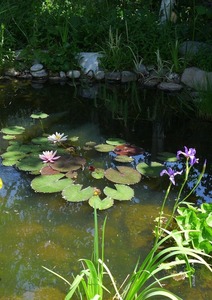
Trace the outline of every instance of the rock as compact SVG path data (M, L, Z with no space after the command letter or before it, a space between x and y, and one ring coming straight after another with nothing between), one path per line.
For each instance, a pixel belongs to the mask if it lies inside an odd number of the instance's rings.
M168 74L167 73L167 77L166 75L168 81L170 82L179 83L180 83L180 78L179 74L172 72Z
M80 71L76 70L71 70L67 72L66 75L67 77L72 79L76 79L80 78L81 74Z
M62 79L66 79L66 73L64 71L60 71L59 74L60 78Z
M90 71L91 71L95 74L98 70L99 72L99 59L103 56L101 53L95 52L80 52L77 56L77 58L81 67L83 73L86 74Z
M143 76L147 76L149 73L145 65L141 64L136 64L135 68L134 69L135 73L145 75Z
M201 90L205 90L209 89L212 85L212 72L207 72L195 67L191 67L185 69L181 77L181 82L190 87L194 89Z
M5 76L15 77L20 75L20 72L14 69L15 68L11 68L5 71Z
M175 83L171 82L160 82L162 83L158 84L157 88L164 91L175 92L177 92L183 89L183 86L180 84Z
M97 71L94 75L95 79L98 80L103 80L105 77L105 72L103 71Z
M111 81L120 81L121 79L121 72L110 72L105 74L105 79Z
M39 63L37 63L33 65L30 69L31 72L35 72L39 71L43 69L43 65Z
M48 72L47 74L46 70L42 69L38 71L32 71L30 72L33 77L38 78L43 78L48 76Z
M186 41L182 43L179 49L179 53L184 56L185 55L193 55L191 56L198 54L198 52L205 52L206 55L210 50L211 53L212 49L212 46L211 46L207 44L202 42L192 41Z
M151 79L149 79L145 81L144 80L143 86L146 88L156 88L159 83L160 83L159 79L155 78Z
M123 83L135 81L137 80L137 75L135 73L128 71L122 71L121 76L121 82Z

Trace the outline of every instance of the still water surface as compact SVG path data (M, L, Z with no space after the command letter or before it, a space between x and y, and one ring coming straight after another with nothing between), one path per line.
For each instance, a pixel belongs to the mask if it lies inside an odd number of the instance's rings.
M211 122L204 120L199 126L187 116L187 106L184 110L185 113L181 119L176 108L175 98L170 105L170 100L162 97L162 101L168 101L167 119L150 106L147 114L148 105L145 106L145 114L139 103L152 103L152 96L140 91L134 95L135 91L124 88L120 94L120 86L114 93L115 87L109 87L107 91L101 87L95 90L76 88L66 85L62 86L58 85L32 86L27 82L3 83L0 87L0 129L9 125L19 125L31 128L30 135L36 135L39 130L29 117L32 113L41 111L52 115L61 112L66 112L65 116L52 118L47 125L49 133L64 132L70 136L79 136L79 147L87 141L104 142L109 137L121 137L143 148L154 157L159 151L170 151L174 153L185 145L197 148L200 159L208 158L209 164L203 183L193 201L211 201L211 176L210 172L211 156L211 140L207 137L211 130ZM53 270L71 281L72 274L76 275L80 269L79 258L91 258L93 246L93 209L86 203L68 203L58 194L43 194L35 193L29 185L33 177L14 168L0 165L0 176L3 180L4 186L0 193L1 210L0 219L0 299L58 300L63 299L68 289L67 285L62 281L42 268L44 266ZM105 244L105 260L116 280L121 283L128 274L133 271L138 258L142 259L149 251L153 242L152 230L162 202L166 186L161 185L160 180L143 179L135 188L135 198L129 202L115 202L114 206L108 210L99 213L100 228L106 215L107 217ZM192 290L185 281L167 283L167 287L178 293L184 299L193 299L204 300L212 298L212 290L210 282L210 274L204 269L199 269L195 277ZM107 154L99 153L94 156L89 153L87 159L90 165L96 160L107 167L111 165L111 157ZM127 115L125 108L128 102L137 110L137 118ZM2 154L5 150L7 142L0 136L0 148ZM87 185L94 184L93 180L82 178L83 184ZM170 195L169 206L171 208L176 191ZM133 99L125 100L133 95ZM174 125L169 119L174 120Z

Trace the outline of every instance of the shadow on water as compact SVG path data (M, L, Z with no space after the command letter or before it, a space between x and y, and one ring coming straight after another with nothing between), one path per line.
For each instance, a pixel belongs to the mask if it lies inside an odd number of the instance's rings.
M29 82L13 82L9 84L0 83L0 128L12 125L20 125L26 127L29 135L38 135L41 127L29 117L33 113L41 111L55 116L45 120L44 125L52 134L56 131L72 136L78 136L81 145L87 141L104 142L109 137L122 137L128 142L144 148L148 155L148 159L156 159L158 152L166 151L175 153L185 145L196 148L200 161L208 158L208 166L202 185L198 187L197 195L191 200L197 202L212 202L211 183L212 142L211 137L212 123L210 119L198 119L196 106L188 95L179 95L165 94L158 91L144 90L134 85L118 86L100 84L94 87L88 86L76 88L66 85L46 85L39 89L31 86ZM77 274L80 268L79 258L90 258L92 254L94 229L92 208L86 203L68 203L58 194L40 194L33 191L30 186L32 176L19 171L12 167L6 167L0 164L0 176L5 184L0 191L1 208L0 245L0 299L47 299L56 300L63 299L68 287L59 279L44 270L42 266L49 268L71 280L73 274ZM138 259L145 257L151 247L153 240L152 230L162 202L167 182L163 185L161 180L145 179L135 186L135 196L133 201L116 203L111 209L99 213L100 226L107 214L105 250L106 262L117 281L121 283L128 273L132 272ZM212 292L207 275L200 269L196 275L193 289L189 288L187 282L171 282L166 284L185 299L209 299ZM111 165L111 158L106 154L99 154L96 158L88 155L87 159L91 165L95 158L105 165ZM0 135L0 152L4 153L7 143ZM172 206L176 191L174 188L169 200L169 210ZM83 178L83 184L87 185L91 184L90 178ZM194 184L191 179L188 189Z

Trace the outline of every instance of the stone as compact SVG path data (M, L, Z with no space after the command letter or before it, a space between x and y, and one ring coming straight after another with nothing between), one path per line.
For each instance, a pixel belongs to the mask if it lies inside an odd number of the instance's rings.
M66 75L67 77L72 79L76 79L80 78L81 74L79 70L71 70L67 72Z
M65 79L66 77L66 73L64 71L60 71L59 74L59 75L61 79Z
M105 79L111 81L120 81L121 79L121 72L110 72L105 74Z
M149 89L153 88L156 88L159 83L160 83L159 79L155 78L151 79L147 79L149 80L144 81L143 86L146 88L151 88Z
M38 71L31 71L31 75L36 78L40 78L47 77L48 76L48 72L47 74L46 70L42 69Z
M212 49L212 46L209 45L203 42L191 41L185 41L180 45L179 52L182 56L187 55L195 55L199 53L197 52L205 52L206 55L210 50L211 53Z
M78 61L81 67L83 74L87 74L90 70L91 71L95 74L98 70L99 72L99 59L103 56L101 53L97 52L80 52L77 56Z
M31 72L35 72L39 71L43 69L43 65L39 63L37 63L33 65L30 69Z
M98 71L94 74L94 78L97 80L99 80L99 81L104 79L105 77L105 72L103 71Z
M183 89L183 86L180 84L175 83L171 82L162 82L158 84L157 88L164 91L175 92L177 92Z
M5 76L15 77L20 75L20 72L14 69L15 68L11 68L5 71Z
M149 73L145 65L141 64L136 64L135 68L134 69L135 73L145 75L143 76L147 76Z
M212 72L207 72L195 67L191 67L185 69L181 77L181 82L188 86L189 87L198 90L206 90L212 87Z
M121 82L123 83L135 81L137 80L137 75L135 73L128 71L122 71L121 76Z

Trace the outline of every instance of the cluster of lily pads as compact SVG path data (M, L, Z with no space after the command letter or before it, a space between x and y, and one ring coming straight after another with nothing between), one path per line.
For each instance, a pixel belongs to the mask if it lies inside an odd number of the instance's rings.
M71 202L75 202L88 201L89 205L100 210L106 209L113 206L115 200L123 201L130 200L134 197L134 190L130 185L138 184L143 176L154 177L159 177L164 165L157 162L152 162L150 166L143 161L135 164L135 157L144 154L144 149L126 143L124 140L116 138L110 138L103 144L97 144L91 141L80 147L80 155L78 152L79 147L74 146L78 139L77 137L69 137L57 132L51 135L42 132L42 135L31 139L25 139L25 128L21 126L10 126L1 130L4 139L8 140L9 144L5 152L1 154L3 166L15 166L18 170L27 172L35 176L31 182L31 186L34 191L42 193L56 193L61 192L64 199ZM114 165L106 169L95 167L95 160L91 166L90 162L85 159L86 155L82 155L83 151L86 153L91 150L99 152L112 154ZM95 186L89 186L85 187L78 182L78 175L83 176L83 174L87 174L96 180ZM35 119L41 119L49 115L43 114L34 114L30 116ZM103 189L98 188L98 180L106 179L106 183ZM165 159L168 153L162 154L161 158ZM170 159L175 155L170 154ZM115 184L112 187L110 183Z

